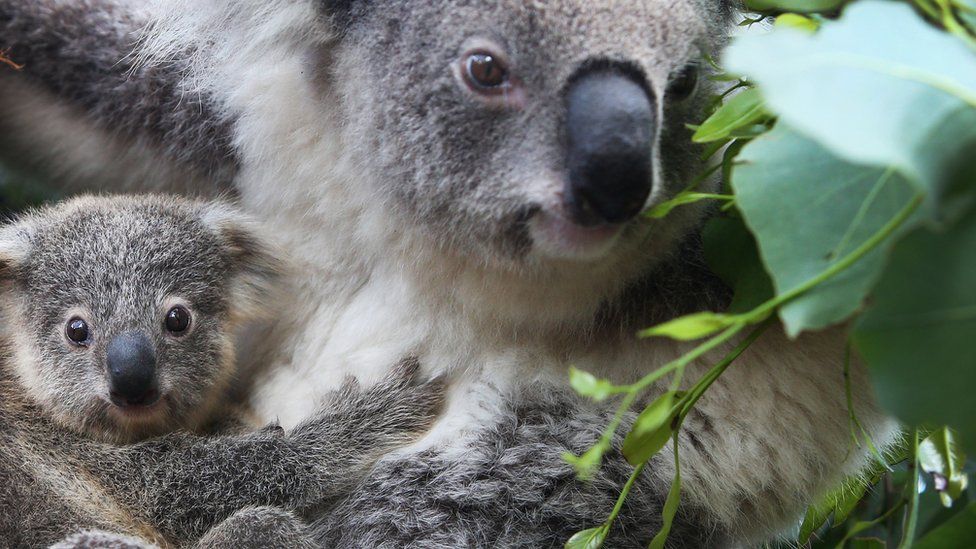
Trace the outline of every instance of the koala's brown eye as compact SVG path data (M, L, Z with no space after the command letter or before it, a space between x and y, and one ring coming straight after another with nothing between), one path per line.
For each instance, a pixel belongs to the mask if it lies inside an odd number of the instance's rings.
M688 98L696 92L699 80L700 68L698 63L690 63L682 68L680 72L673 76L671 81L667 90L667 97L673 101L680 101Z
M179 335L183 333L188 329L191 320L191 316L188 310L184 307L179 305L171 308L166 314L165 323L166 329L171 333L175 335Z
M89 328L86 322L80 318L75 317L69 320L66 326L66 336L73 344L85 346L88 343L90 335Z
M487 52L476 52L469 55L466 60L465 73L465 78L473 88L479 91L490 93L504 88L508 82L508 71L502 61L492 54Z

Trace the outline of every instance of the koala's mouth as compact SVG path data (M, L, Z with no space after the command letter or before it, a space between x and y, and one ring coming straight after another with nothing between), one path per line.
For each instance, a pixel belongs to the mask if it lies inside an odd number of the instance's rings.
M149 403L134 405L120 405L113 402L109 402L109 409L112 416L124 423L153 423L159 420L163 417L168 414L169 404L169 397L165 394Z
M530 220L528 225L535 253L543 257L583 261L600 259L611 251L624 231L625 224L603 224L584 226L571 221L557 211L549 210L542 210Z

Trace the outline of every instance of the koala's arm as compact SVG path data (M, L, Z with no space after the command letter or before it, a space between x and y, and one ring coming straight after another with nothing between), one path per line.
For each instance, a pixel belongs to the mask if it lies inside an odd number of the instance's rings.
M226 190L237 168L229 134L231 122L222 115L216 101L207 94L185 89L182 83L187 72L185 56L176 55L174 61L149 67L140 65L134 54L140 34L148 21L144 3L115 0L0 0L0 50L11 63L0 63L0 95L5 99L0 115L0 152L9 163L38 170L63 185L138 190L163 189L212 193Z
M349 385L333 396L326 410L288 433L275 426L242 436L202 437L178 433L115 449L106 459L105 465L92 471L115 494L171 540L185 542L199 538L209 529L238 510L254 506L273 506L297 510L308 509L343 495L360 480L383 451L411 440L430 426L440 406L443 388L439 380L416 385L413 381L416 365L397 370L396 376L361 392Z
M486 427L475 437L462 443L465 459L457 459L457 448L442 453L435 450L380 461L368 477L348 498L313 525L317 540L328 547L561 547L575 532L602 524L633 469L617 450L608 453L600 470L588 481L579 481L561 454L568 451L580 454L597 442L613 411L600 409L556 387L511 399L495 424ZM657 474L670 456L662 454L655 456L633 489L607 541L606 547L644 548L661 526L661 512L670 484L669 474ZM669 538L669 547L724 547L726 534L708 520L705 512L683 502ZM625 422L633 422L635 414L629 414Z

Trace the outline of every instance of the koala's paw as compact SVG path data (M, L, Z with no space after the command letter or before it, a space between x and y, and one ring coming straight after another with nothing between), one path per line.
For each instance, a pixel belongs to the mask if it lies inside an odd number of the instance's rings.
M343 422L348 433L366 444L379 445L404 443L429 430L441 412L445 397L446 385L443 379L422 380L419 376L420 365L417 359L411 357L402 361L380 382L364 389L355 381L348 381L328 399L327 409L334 420Z

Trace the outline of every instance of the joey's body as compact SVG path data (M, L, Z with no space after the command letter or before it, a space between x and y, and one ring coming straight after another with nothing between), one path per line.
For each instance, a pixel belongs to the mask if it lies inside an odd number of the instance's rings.
M0 113L0 125L19 139L10 145L43 162L41 143L58 142L69 152L56 165L72 165L79 137L98 136L107 147L164 159L167 170L198 169L178 154L186 145L172 134L113 127L113 117L130 117L124 109L108 107L115 79L130 74L176 81L187 100L215 108L200 110L200 127L223 128L220 138L193 151L222 161L218 179L228 177L243 207L261 217L299 261L294 289L285 306L292 314L277 326L283 342L270 368L253 378L251 403L260 414L292 425L311 412L310 404L346 373L371 384L401 356L417 354L428 374L447 374L452 381L446 412L425 440L380 462L370 479L315 526L321 540L349 546L554 545L606 518L628 468L616 452L591 484L578 484L558 455L586 450L607 422L610 406L576 399L564 380L569 364L624 383L678 356L689 347L661 339L636 340L636 330L682 313L723 307L728 292L703 266L696 232L707 212L690 205L657 222L636 217L636 210L672 197L701 169L700 151L690 147L684 123L697 120L705 95L675 84L687 64L722 45L730 10L706 1L540 2L316 2L310 1L162 2L147 11L124 8L123 29L154 23L136 55L84 85L103 90L98 110L74 100L76 82L14 35L13 60L29 65L19 74L0 75L0 86L23 108ZM809 335L792 345L774 328L705 394L681 437L684 510L673 541L690 546L736 545L768 538L793 526L806 502L865 461L862 453L848 450L840 331ZM666 451L646 469L613 546L647 545L673 472ZM609 194L602 194L591 170L614 155L603 148L617 130L569 122L595 112L652 130L649 135L627 134L639 145L621 153L626 165L641 165ZM889 441L894 429L875 409L860 371L854 377L857 412L877 441ZM90 45L90 33L7 3L0 10ZM495 70L470 71L487 53L507 63L503 90L489 89ZM619 111L584 94L586 85L618 92L635 108ZM54 139L27 114L34 110L76 129ZM133 171L110 162L104 171L123 187ZM105 13L106 1L70 3L79 13ZM694 381L726 349L720 349L687 371ZM218 192L220 185L203 185L192 192ZM46 60L32 70L30 54Z
M347 394L334 400L332 409L288 434L278 426L236 435L208 436L179 432L131 444L106 444L59 424L25 395L23 388L7 368L0 368L0 393L4 403L0 410L0 502L5 510L0 520L0 538L4 547L23 548L46 547L81 531L104 531L103 538L117 544L120 534L136 539L139 546L189 546L199 541L201 547L312 547L308 528L296 518L347 492L383 446L407 440L409 433L425 424L424 415L433 401L424 401L434 393L397 382L384 386L385 394ZM384 413L393 413L384 426L370 420L370 433L360 431L367 411L380 403ZM287 524L277 532L270 530L268 522L260 520L270 513ZM117 545L88 545L67 539L62 547L121 547ZM242 519L256 522L250 531L238 523ZM402 409L390 397L406 404Z
M0 265L5 351L0 357L0 495L0 541L4 547L41 547L86 529L89 542L65 540L66 546L95 547L89 538L100 535L110 544L124 534L145 544L184 546L200 541L205 547L247 546L305 547L312 543L305 526L293 513L311 511L346 492L385 448L405 442L427 425L438 402L439 387L411 385L416 363L406 363L386 382L363 393L350 385L326 398L314 418L287 432L277 425L253 432L233 411L228 382L236 373L232 341L237 327L259 319L279 273L278 261L245 217L223 204L196 202L170 197L83 197L29 213L0 230ZM241 525L255 520L250 536Z

